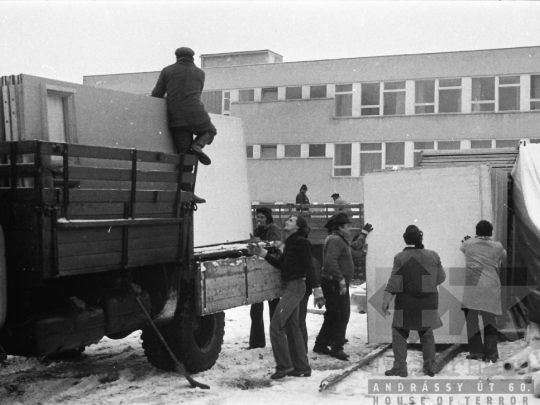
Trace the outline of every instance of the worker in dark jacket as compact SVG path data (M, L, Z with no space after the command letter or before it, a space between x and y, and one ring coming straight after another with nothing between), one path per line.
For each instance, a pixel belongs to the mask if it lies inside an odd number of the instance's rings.
M306 212L309 211L309 208L303 206L311 203L310 202L310 201L306 193L307 193L308 187L304 184L303 183L296 197L296 204L300 206L295 210L302 212Z
M386 318L390 302L396 297L392 327L392 346L394 354L394 366L384 374L388 376L394 376L407 377L407 340L411 330L415 330L419 333L422 345L423 359L423 373L432 377L434 373L432 367L435 356L435 343L433 330L442 326L438 311L439 296L437 286L445 280L446 276L439 255L433 251L424 249L423 240L423 233L415 225L411 225L406 228L403 238L408 247L394 257L394 265L383 298L382 311Z
M282 290L282 296L271 321L270 334L273 352L276 362L276 372L271 375L271 379L280 379L288 376L311 376L311 371L302 336L299 326L299 305L305 293L306 286L305 282L308 272L314 272L311 250L311 244L305 237L309 228L306 221L301 215L290 216L285 225L285 230L289 236L286 240L283 254L278 257L268 254L268 251L258 245L254 247L254 254L264 258L273 266L281 270Z
M323 323L317 337L313 351L322 354L328 354L341 360L347 361L349 357L343 350L347 326L350 316L350 303L349 286L354 274L354 267L349 240L351 232L350 220L347 214L340 212L333 217L332 226L332 234L326 238L323 250L323 265L321 283L322 290L326 301L326 310Z
M258 238L262 241L281 241L281 231L278 226L274 223L271 209L267 207L257 207L256 214L258 224L254 231L253 236ZM256 303L251 306L250 314L251 320L251 326L248 350L256 348L264 348L266 344L263 313L264 313L264 303ZM280 299L279 298L268 301L269 311L271 320Z
M164 68L161 72L157 82L151 94L154 97L162 98L167 95L168 124L178 153L186 153L190 151L198 155L201 163L207 165L211 163L210 159L202 150L206 144L211 144L217 131L203 105L200 99L205 80L205 72L194 65L194 51L186 47L176 49L177 62ZM196 135L195 141L192 139Z

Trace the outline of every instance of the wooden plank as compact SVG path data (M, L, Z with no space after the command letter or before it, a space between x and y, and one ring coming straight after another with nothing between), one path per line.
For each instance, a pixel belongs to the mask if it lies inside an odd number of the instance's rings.
M206 307L203 307L200 315L205 315L223 311L227 309L233 308L245 305L247 305L247 301L245 296L238 296L236 297L231 297L218 301L214 301L210 303L207 302Z
M131 157L132 149L104 147L100 146L83 145L75 144L68 145L68 153L70 157L87 158L130 161ZM137 160L141 162L145 162L167 164L176 164L180 163L180 155L174 154L169 154L157 151L149 151L137 150ZM44 154L62 156L62 143L43 142L42 150ZM184 161L185 165L193 166L198 163L198 158L193 155L186 154Z
M57 224L57 227L61 229L93 228L128 226L136 227L137 226L160 225L180 224L183 219L171 218L138 218L134 219L115 219L93 220L72 220L60 219Z
M437 355L432 365L431 371L435 374L438 374L442 369L442 368L462 351L462 344L456 343L451 346L445 350L441 353Z
M113 189L71 189L69 197L70 203L115 202L129 203L131 199L131 189L121 189L117 190ZM136 195L136 201L140 203L145 202L156 202L160 203L167 202L176 202L176 191L166 190L137 190ZM192 193L190 192L181 191L181 201L190 201L192 197ZM62 194L59 202L63 201ZM0 188L0 196L2 195Z
M83 219L88 216L98 217L108 217L115 216L123 219L125 210L125 203L102 202L104 203L73 203L68 206L68 214L69 218L74 218ZM145 217L149 214L159 215L161 217L169 218L173 216L174 212L174 204L170 203L138 203L134 204L135 215Z
M243 286L245 292L245 276L242 272L242 274L235 274L225 277L217 278L204 278L207 292L216 289L223 288L227 288L232 285L239 285Z
M89 255L69 257L59 258L59 271L62 272L70 271L78 269L90 268L106 266L114 266L114 268L121 269L121 264L122 256L121 252L115 252L113 253L102 253Z
M116 239L118 240L97 241L78 243L74 243L58 244L58 259L77 256L93 255L103 253L122 253L122 239Z
M60 245L70 243L91 243L97 241L113 241L122 239L122 229L118 227L109 229L108 228L90 229L63 229L58 232L58 244Z
M167 247L151 249L134 250L130 250L128 256L128 267L136 267L146 265L175 262L177 257L179 248L177 245L173 247Z
M83 166L70 166L69 171L70 180L95 180L118 181L131 181L131 169L93 167ZM177 183L179 174L178 172L152 170L153 171L137 170L137 182L152 182ZM194 173L184 173L181 181L185 184L193 184L194 180Z

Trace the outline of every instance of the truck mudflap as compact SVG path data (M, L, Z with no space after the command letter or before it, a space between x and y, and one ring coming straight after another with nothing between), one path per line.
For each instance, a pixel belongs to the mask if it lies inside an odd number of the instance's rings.
M7 307L7 277L6 273L7 271L6 267L5 252L5 244L3 228L0 225L0 327L1 329L6 319Z

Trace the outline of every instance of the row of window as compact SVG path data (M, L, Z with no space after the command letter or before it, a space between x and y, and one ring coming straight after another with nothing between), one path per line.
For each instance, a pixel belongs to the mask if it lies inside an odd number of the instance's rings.
M470 112L487 112L533 110L540 110L540 74L538 75L522 75L531 81L524 85L521 75L439 79L382 82L350 84L336 84L332 95L327 87L331 85L297 86L285 87L284 100L316 99L334 97L335 101L335 117L364 116L376 116L416 114L460 113L469 111L469 107L463 108L464 100L470 104ZM278 101L278 87L262 88L260 98L262 102ZM255 89L243 89L238 91L238 102L255 102ZM226 90L223 94L223 113L229 114L231 99L231 92ZM359 91L360 112L355 111L353 95ZM525 89L529 93L527 109L523 104L521 93Z
M310 158L333 157L333 176L338 177L362 176L366 173L397 166L417 166L420 159L421 150L439 150L491 148L498 148L517 147L520 139L499 140L442 141L393 142L346 143L338 144L280 145L275 144L269 145L253 145L247 146L247 157L251 159ZM530 143L540 143L540 139L531 139Z

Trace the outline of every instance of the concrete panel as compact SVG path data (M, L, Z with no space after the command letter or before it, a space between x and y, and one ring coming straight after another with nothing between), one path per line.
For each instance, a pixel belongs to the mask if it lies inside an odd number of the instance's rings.
M312 202L325 203L334 203L330 195L338 191L342 197L349 202L363 202L362 187L362 178L335 178L331 176L332 170L332 159L322 158L307 158L305 159L286 159L278 160L264 159L258 160L252 159L248 160L248 167L249 189L253 201L295 203L295 198L302 184L306 184L308 188L307 194Z
M474 236L476 223L483 219L493 222L491 180L487 165L462 167L423 168L368 174L364 177L364 205L366 220L373 224L374 230L369 237L369 250L366 261L367 288L368 298L368 337L370 342L391 342L391 328L392 316L385 318L378 312L382 301L382 295L393 265L393 257L405 247L402 235L408 225L415 224L423 231L425 248L436 251L440 256L447 276L446 280L439 288L440 301L439 312L444 326L435 331L436 343L467 343L464 326L464 318L460 309L463 290L465 259L460 250L461 241L465 235Z
M161 99L24 75L23 76L24 114L26 132L23 139L45 139L43 131L43 115L46 110L43 105L43 85L51 85L74 91L75 120L78 143L81 144L140 149L174 153L174 149L167 125L166 101ZM238 118L215 115L211 115L219 134L208 149L213 162L209 167L200 165L196 193L207 199L208 203L200 206L195 215L195 242L198 246L247 239L252 228L247 177L247 163L245 143L242 130L242 121Z
M156 83L160 73L160 70L153 72L132 73L124 74L101 75L89 76L85 76L83 79L83 84L104 89L109 89L137 94L150 95Z

